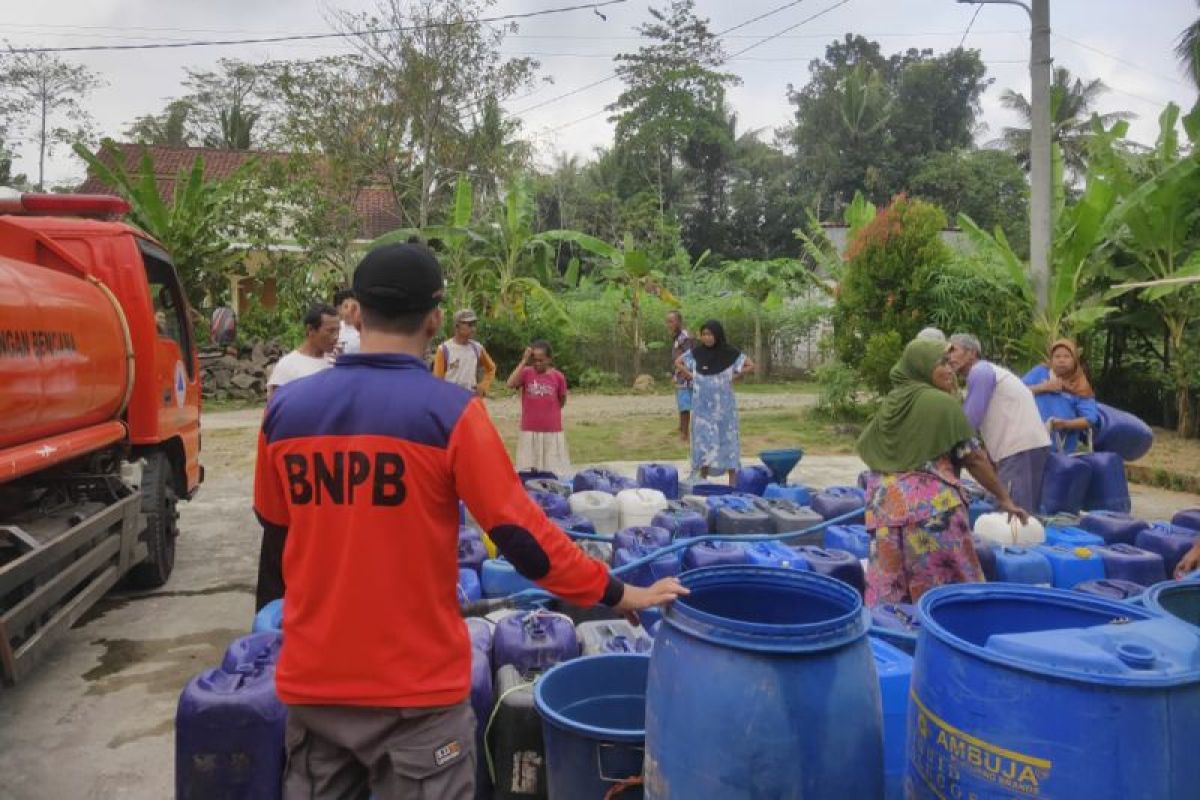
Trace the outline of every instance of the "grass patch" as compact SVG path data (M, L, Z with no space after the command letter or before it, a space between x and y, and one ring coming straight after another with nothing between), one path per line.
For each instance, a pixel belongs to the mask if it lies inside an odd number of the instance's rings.
M255 408L261 408L265 407L265 400L225 399L226 400L210 399L204 399L202 407L204 412L220 412L237 411Z
M594 420L567 420L567 436L572 462L577 465L610 461L684 460L690 455L688 445L680 441L673 425L674 419L649 416L629 416ZM800 446L810 455L851 454L859 430L857 426L829 422L808 409L796 411L770 410L748 410L740 413L741 446L743 458L753 458L759 451L773 448ZM499 420L496 425L513 456L520 422L514 420Z

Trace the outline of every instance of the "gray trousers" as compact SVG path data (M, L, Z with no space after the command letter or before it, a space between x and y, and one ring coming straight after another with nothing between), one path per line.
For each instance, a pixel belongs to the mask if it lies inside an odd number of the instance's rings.
M1050 451L1049 446L1021 452L1000 460L997 465L997 470L1000 481L1007 489L1015 504L1032 514L1038 513L1041 499L1043 475Z
M287 750L283 800L366 800L372 793L377 800L473 800L476 764L474 714L468 701L454 706L427 708L398 708L289 705L286 734Z

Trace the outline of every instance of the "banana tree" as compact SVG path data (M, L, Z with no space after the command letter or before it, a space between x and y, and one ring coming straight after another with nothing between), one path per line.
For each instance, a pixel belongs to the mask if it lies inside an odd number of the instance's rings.
M843 275L846 263L843 256L825 234L820 222L810 209L807 213L808 219L808 228L796 228L793 233L800 242L805 254L817 270L832 279L833 285L826 283L816 271L805 271L805 275L815 287L834 297ZM859 230L877 215L877 207L865 198L858 190L842 215L847 227L847 245L854 240Z
M1139 296L1155 313L1167 331L1168 355L1176 396L1177 428L1181 435L1192 435L1194 427L1190 388L1192 382L1185 353L1188 334L1200 313L1200 297L1192 280L1200 275L1200 159L1195 146L1200 143L1200 106L1184 119L1184 128L1193 146L1191 154L1181 155L1176 131L1180 116L1180 107L1170 103L1160 117L1160 136L1149 161L1154 174L1139 185L1129 186L1104 227L1103 234L1112 239L1131 265L1124 269L1128 282L1150 284L1140 289ZM1113 289L1113 297L1134 289L1124 286Z
M189 168L181 170L176 180L173 194L165 200L158 187L154 161L148 149L143 150L137 171L131 174L122 162L122 156L107 140L102 147L113 147L116 156L110 163L81 144L75 144L73 149L95 175L130 203L129 220L159 241L171 252L191 304L196 308L223 301L229 289L228 273L233 257L228 246L249 222L238 210L249 205L238 200L255 168L254 162L246 162L231 175L219 181L206 181L204 177L204 159L198 155Z
M734 305L743 309L752 317L754 323L753 346L753 358L758 367L754 380L761 381L765 373L764 347L762 329L763 318L767 312L781 305L785 297L793 293L795 288L804 281L804 270L799 261L791 259L777 259L768 261L745 260L722 265L722 277L735 293L732 298Z
M564 230L542 232L540 239L551 242L566 242L576 244L583 250L601 259L603 263L600 272L601 280L620 288L631 324L634 340L633 370L636 376L641 374L644 345L642 331L642 308L645 295L656 296L672 306L679 306L679 300L665 287L666 275L654 266L650 254L636 247L631 234L626 234L622 246L618 247L581 232ZM706 252L698 261L706 259Z

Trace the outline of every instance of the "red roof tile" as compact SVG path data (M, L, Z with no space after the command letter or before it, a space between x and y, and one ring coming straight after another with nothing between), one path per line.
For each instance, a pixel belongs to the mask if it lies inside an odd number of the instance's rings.
M287 158L288 153L276 151L235 151L209 148L119 143L112 147L105 147L100 154L101 160L110 165L115 163L119 157L125 170L130 173L138 172L143 152L148 150L154 162L155 180L161 196L165 198L172 196L177 176L183 171L191 168L198 156L204 158L204 176L206 180L218 180L230 176L242 165L253 158L270 160ZM373 239L404 224L389 186L371 185L360 190L353 204L360 223L357 235L363 238ZM90 170L88 177L76 191L83 193L111 193L112 188Z

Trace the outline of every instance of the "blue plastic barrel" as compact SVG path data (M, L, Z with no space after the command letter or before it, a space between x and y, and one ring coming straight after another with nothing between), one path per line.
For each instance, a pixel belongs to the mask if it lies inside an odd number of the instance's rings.
M646 698L646 797L652 800L714 798L880 798L883 792L883 769L881 703L873 656L867 637L867 622L858 593L845 584L807 571L745 566L695 570L680 577L692 593L668 605L652 651Z
M913 666L913 660L911 654L873 636L870 641L879 682L882 704L885 793L886 800L903 800L903 790L906 761L906 721L909 691Z
M284 764L286 708L275 695L274 666L260 666L232 674L222 669L205 670L187 683L179 699L175 723L175 779L177 800L208 800L212 798L279 798Z
M270 602L257 612L253 621L252 632L281 631L283 619L283 599L278 599Z
M1192 580L1160 582L1146 591L1142 604L1149 609L1161 612L1196 627L1198 633L1200 633L1200 581Z
M1200 760L1195 757L1196 732L1200 730L1200 636L1175 622L1133 604L1114 602L1074 592L1014 585L963 584L932 589L917 603L922 625L914 669L908 721L908 797L918 800L953 797L1004 798L1193 798L1200 783Z
M1153 445L1153 433L1150 427L1139 418L1129 413L1102 403L1097 403L1099 423L1093 434L1093 441L1096 450L1117 453L1127 461L1134 461L1145 455Z
M552 798L602 798L619 783L641 777L645 735L647 675L650 658L640 654L607 654L587 657L560 664L547 671L536 684L534 690L535 705L543 723L548 794ZM641 795L632 791L624 791L618 796L632 799Z

